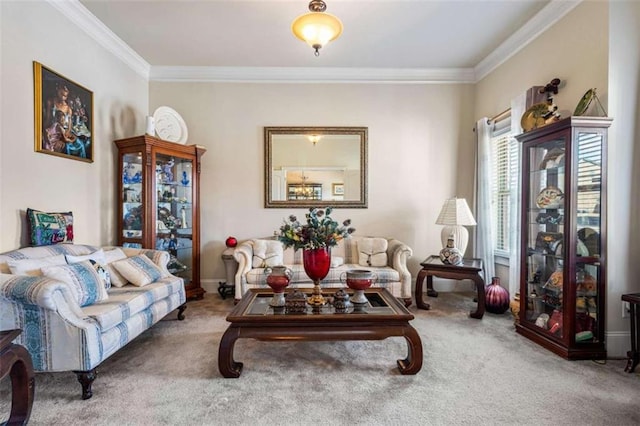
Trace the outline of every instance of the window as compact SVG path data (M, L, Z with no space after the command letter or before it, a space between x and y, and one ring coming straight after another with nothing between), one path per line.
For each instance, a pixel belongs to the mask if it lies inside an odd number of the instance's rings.
M491 196L494 236L494 256L509 257L510 243L509 229L512 197L516 196L515 188L517 187L518 169L519 165L517 141L511 133L511 121L509 117L492 124L491 144L492 148L492 181Z

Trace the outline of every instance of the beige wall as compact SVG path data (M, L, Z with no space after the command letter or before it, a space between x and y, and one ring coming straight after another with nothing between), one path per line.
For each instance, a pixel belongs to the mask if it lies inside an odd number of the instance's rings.
M457 195L471 199L473 168L473 85L265 84L169 83L151 82L150 87L150 110L164 104L174 108L184 117L189 129L189 142L204 145L208 150L203 158L202 177L202 205L203 278L225 277L220 257L226 237L232 235L240 239L272 235L291 212L303 217L303 209L265 209L263 199L263 126L368 126L369 209L337 209L333 217L340 220L351 218L359 235L390 235L409 244L414 251L410 269L414 274L425 257L440 250L440 226L434 224L444 199Z
M586 1L582 3L561 20L477 84L475 113L477 117L490 116L507 108L511 99L535 85L543 85L556 77L562 80L559 93L554 99L564 117L569 116L586 90L595 87L601 101L614 121L609 133L608 164L608 203L607 312L606 323L608 356L623 356L629 345L629 321L622 318L620 294L640 291L637 278L640 274L640 217L637 212L640 207L640 152L637 142L640 132L640 57L640 3L627 1L605 2ZM508 282L508 269L497 268L504 283Z
M587 1L579 5L559 21L479 82L476 86L476 98L475 113L477 117L494 115L509 107L511 100L533 86L543 86L556 77L562 80L559 91L553 98L563 117L570 116L581 97L590 88L597 87L599 97L604 104L607 100L608 38L608 3Z
M609 74L609 114L614 120L609 135L608 164L608 231L607 240L608 270L607 328L610 342L621 342L615 347L620 351L627 351L630 347L628 336L629 320L621 318L621 294L640 292L640 208L640 1L616 1L610 3ZM609 354L613 352L614 345L608 343Z
M75 240L80 243L101 244L115 242L115 217L113 203L115 188L114 173L115 157L112 139L143 133L148 101L148 83L45 2L6 2L0 1L2 50L1 94L0 191L0 221L2 228L0 251L13 249L27 244L23 215L27 207L50 211L73 211L75 223ZM92 91L94 104L94 163L87 163L34 152L33 76L32 63L35 60Z
M570 13L476 84L476 95L475 116L479 118L485 116L490 117L508 108L512 99L525 92L532 86L544 86L555 77L561 79L558 94L553 98L563 117L570 116L581 98L589 88L596 88L599 97L606 106L608 98L608 4L604 2L585 2L575 8ZM508 285L509 281L508 267L497 265L496 272L504 285ZM585 22L588 22L589 31L585 31ZM512 118L519 121L520 116Z

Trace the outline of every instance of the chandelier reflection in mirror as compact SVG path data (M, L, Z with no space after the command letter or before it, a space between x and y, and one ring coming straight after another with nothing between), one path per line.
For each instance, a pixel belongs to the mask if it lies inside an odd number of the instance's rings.
M311 187L307 186L308 177L304 175L304 170L301 178L302 182L299 187L294 188L294 191L298 197L302 197L303 198L308 199L312 197L313 191Z
M311 0L309 3L309 13L298 16L293 22L291 27L293 33L296 37L310 45L314 50L315 56L319 56L319 50L329 42L336 39L341 35L343 28L341 21L333 15L325 13L326 5L323 0Z

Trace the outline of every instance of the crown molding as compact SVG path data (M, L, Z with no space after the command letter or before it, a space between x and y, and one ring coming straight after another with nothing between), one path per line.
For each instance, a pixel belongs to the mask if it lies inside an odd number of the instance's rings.
M294 67L214 67L152 66L138 54L77 0L45 0L106 49L112 53L145 79L155 81L188 82L242 82L265 83L396 83L413 84L476 83L482 79L544 32L577 6L583 0L553 0L531 19L473 68L408 69L392 68L316 68Z
M52 6L69 19L106 49L121 60L139 75L148 80L151 67L148 63L85 7L77 0L45 0Z
M365 68L318 68L296 67L186 67L152 66L149 80L158 81L185 82L189 81L200 82L242 82L265 83L403 83L412 84L419 83L423 84L456 83L473 83L475 79L474 70L470 68L424 69Z
M581 0L553 0L493 51L477 64L474 69L476 77L476 82L481 80L498 67L522 49L550 27L561 19L583 1Z

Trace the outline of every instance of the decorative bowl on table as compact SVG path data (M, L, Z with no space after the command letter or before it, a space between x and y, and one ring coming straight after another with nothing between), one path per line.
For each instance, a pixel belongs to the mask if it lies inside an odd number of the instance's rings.
M289 285L292 273L290 269L284 266L275 266L270 269L270 272L266 279L266 283L271 287L274 293L269 305L273 307L285 307L284 289Z
M353 269L342 273L341 278L341 282L346 282L346 284L350 289L354 290L354 295L350 302L357 304L365 304L369 302L364 293L365 290L371 287L372 284L377 281L377 276L372 271L363 269ZM346 280L342 279L346 276Z

